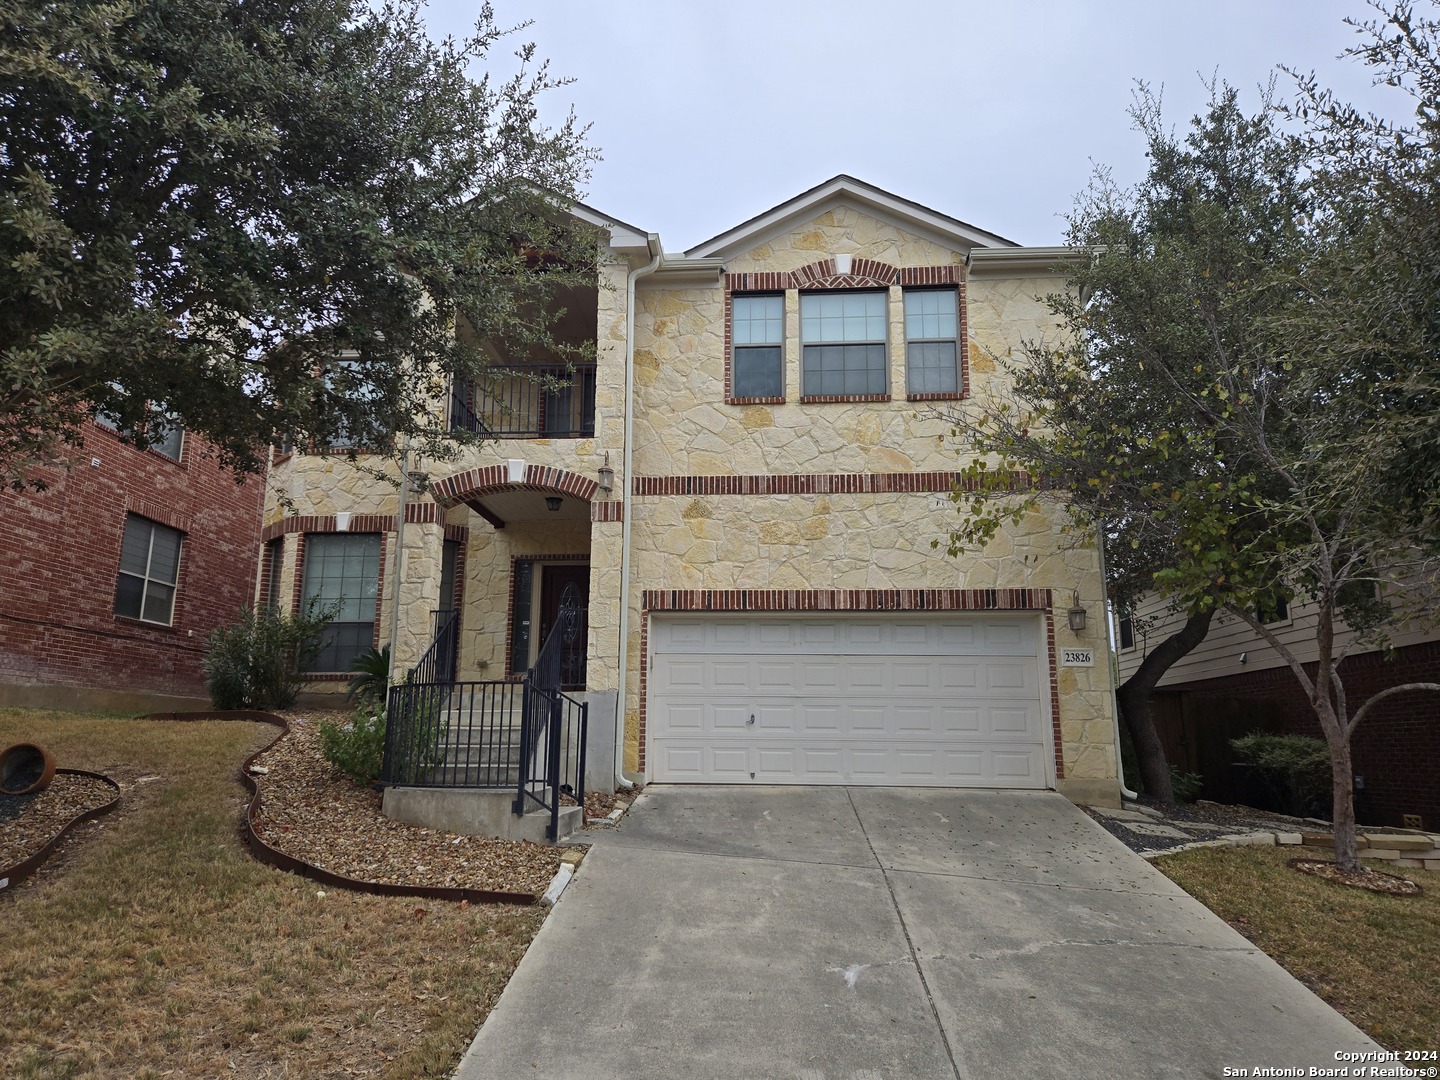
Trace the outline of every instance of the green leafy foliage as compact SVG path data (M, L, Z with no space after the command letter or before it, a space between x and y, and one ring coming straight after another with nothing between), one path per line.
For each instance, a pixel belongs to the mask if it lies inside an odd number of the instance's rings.
M388 690L391 659L390 647L387 643L380 649L369 649L353 659L349 670L354 673L348 682L347 701L357 701L362 708L383 707Z
M1172 789L1177 801L1184 803L1191 803L1195 801L1203 789L1203 779L1200 774L1180 771L1176 766L1170 764L1169 769Z
M301 685L301 672L308 668L321 649L320 633L334 616L334 608L321 608L313 599L302 612L287 613L268 606L243 610L237 622L228 628L217 628L207 639L207 654L202 662L212 703L217 709L283 709L293 705Z
M0 290L0 478L14 485L41 484L35 469L78 446L82 422L100 409L143 446L167 413L213 442L225 463L251 473L262 467L267 444L285 438L385 450L403 441L432 456L454 454L441 414L453 379L484 383L488 342L507 358L569 359L577 352L553 333L575 286L595 287L596 238L565 213L594 156L574 118L551 130L537 121L537 101L558 82L524 45L522 72L507 81L469 75L507 35L484 4L469 39L434 43L425 34L418 0L235 3L228 0L3 0L0 4Z
M1332 776L1329 750L1324 740L1303 735L1255 732L1229 742L1241 762L1254 766L1263 783L1284 812L1295 815L1306 815L1313 812L1317 804L1322 806L1330 788Z
M331 720L322 721L319 731L322 751L327 759L358 785L368 787L378 780L382 771L386 729L386 715L383 709L362 708L355 711L348 722L341 723Z

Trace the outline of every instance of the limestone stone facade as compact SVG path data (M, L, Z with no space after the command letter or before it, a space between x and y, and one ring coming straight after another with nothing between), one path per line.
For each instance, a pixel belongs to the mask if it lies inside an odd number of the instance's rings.
M451 462L420 462L429 484L409 501L403 547L395 543L398 476L388 485L336 457L297 455L275 464L264 539L281 542L279 593L299 600L303 587L305 534L375 528L384 533L375 641L388 640L390 606L398 595L397 663L411 666L428 645L431 611L439 605L446 540L462 551L453 596L463 624L457 674L462 681L512 678L525 662L515 638L517 611L539 615L548 581L571 580L576 566L588 567L588 630L584 693L621 733L625 773L648 775L647 636L655 610L686 596L686 610L718 610L731 603L813 611L976 609L1030 611L1043 629L1049 722L1055 741L1051 783L1075 797L1104 801L1118 799L1114 724L1099 560L1094 549L1074 546L1055 514L1033 512L981 551L950 558L943 549L957 511L947 494L963 464L935 407L985 401L1005 389L996 357L1056 331L1042 298L1064 287L1059 249L1028 249L842 176L680 256L663 254L657 238L583 210L608 228L611 240L599 263L593 427L578 438L513 438L484 445ZM888 393L816 400L803 394L800 297L810 290L839 291L857 287L885 295ZM729 337L732 297L748 290L784 296L783 400L733 404ZM959 393L908 396L904 292L931 283L955 291L960 309ZM1074 594L1086 610L1088 630L1072 632L1065 616ZM1090 666L1062 666L1056 657L1075 647L1094 651ZM634 429L626 455L627 373Z

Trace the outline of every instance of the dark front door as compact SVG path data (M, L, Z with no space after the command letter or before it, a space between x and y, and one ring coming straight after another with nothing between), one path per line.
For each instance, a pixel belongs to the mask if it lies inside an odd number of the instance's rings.
M564 689L583 689L585 684L586 650L586 623L590 569L588 564L544 565L542 569L540 635L539 639L542 649L553 627L563 622L562 635L561 684Z

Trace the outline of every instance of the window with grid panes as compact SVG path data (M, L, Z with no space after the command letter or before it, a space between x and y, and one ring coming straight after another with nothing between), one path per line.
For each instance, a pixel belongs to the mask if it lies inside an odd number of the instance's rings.
M888 294L882 291L846 291L830 293L801 293L800 300L802 356L801 393L804 397L867 396L885 395L888 390L887 351L886 347Z
M172 624L182 537L179 531L130 513L125 522L114 609L117 615L165 625Z
M960 388L957 347L958 316L956 291L952 289L905 290L904 303L906 343L907 394L957 394Z
M784 320L784 299L782 295L739 295L732 298L731 323L732 356L731 391L734 398L778 398L784 396L783 348Z
M313 597L321 608L338 607L338 611L321 635L323 646L311 667L312 671L341 672L349 670L351 661L373 647L381 537L377 534L310 534L305 538L303 596L307 602Z

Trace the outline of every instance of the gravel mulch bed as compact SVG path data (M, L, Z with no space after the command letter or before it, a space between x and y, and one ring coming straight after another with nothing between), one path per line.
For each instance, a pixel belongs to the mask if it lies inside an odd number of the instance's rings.
M1312 859L1297 858L1286 861L1288 866L1301 872L1311 874L1333 882L1374 892L1400 896L1419 896L1423 891L1422 887L1415 882L1400 876L1365 867L1356 872L1347 872L1331 861Z
M358 787L323 758L318 737L320 720L332 717L326 713L287 713L292 731L254 763L268 771L255 777L260 786L261 803L255 829L264 841L279 850L329 871L364 881L542 894L558 868L563 848L526 842L466 836L404 824L382 816L380 793Z
M13 867L38 852L74 817L112 801L117 793L108 785L93 778L58 772L53 781L44 791L26 795L0 794L0 868Z
M1228 805L1201 800L1196 803L1167 807L1151 802L1142 796L1138 803L1125 802L1126 809L1120 813L1088 807L1082 808L1095 820L1134 851L1143 855L1152 855L1199 842L1212 841L1231 835L1261 832L1296 832L1316 828L1315 823L1244 806Z

